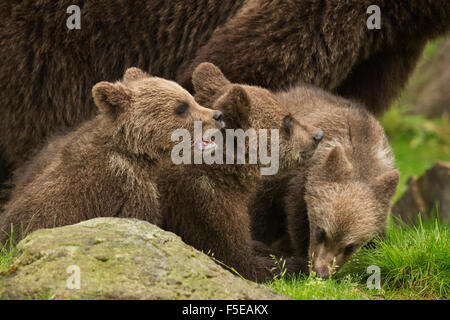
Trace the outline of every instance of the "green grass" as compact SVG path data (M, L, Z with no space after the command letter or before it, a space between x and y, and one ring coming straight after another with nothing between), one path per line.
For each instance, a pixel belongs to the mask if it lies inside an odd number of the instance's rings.
M418 227L412 228L390 222L385 239L376 239L376 249L364 248L357 252L353 257L338 273L328 280L320 280L313 274L309 276L302 275L289 277L283 277L266 284L272 289L296 299L310 299L314 300L325 299L351 300L370 299L450 299L450 233L448 225L441 225L437 219L430 222L424 223L420 222ZM381 289L368 289L366 283L369 276L366 269L372 265L379 266L381 273Z
M299 275L275 280L267 284L272 289L280 293L291 297L298 300L360 300L362 299L367 300L371 297L364 293L358 288L359 284L350 277L346 277L345 279L337 280L333 279L323 280L313 275L309 276Z
M341 271L342 275L352 275L365 278L367 266L376 265L380 267L383 282L382 287L385 291L393 291L408 295L415 298L450 299L450 233L449 226L441 224L438 219L427 222L419 222L418 226L413 228L391 222L387 230L386 239L375 241L376 245L375 249L366 248L359 251Z
M4 244L0 244L0 273L8 268L15 254L15 247L14 245L12 235L9 240Z

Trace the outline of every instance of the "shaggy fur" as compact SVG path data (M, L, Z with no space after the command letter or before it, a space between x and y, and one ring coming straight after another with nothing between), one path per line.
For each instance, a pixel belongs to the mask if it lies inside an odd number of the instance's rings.
M216 111L198 105L190 94L176 83L159 78L149 76L139 69L131 68L125 73L123 81L115 83L101 82L95 85L92 91L95 102L101 114L66 135L56 136L26 165L16 172L15 188L11 198L0 218L0 243L4 242L13 223L15 236L19 239L35 229L66 225L101 216L125 217L142 219L159 225L161 221L155 177L158 163L169 158L173 143L170 138L172 131L181 127L193 132L193 120L202 120L204 129L222 127L214 118ZM181 105L189 105L182 115L174 111Z
M250 235L249 216L247 210L249 198L255 191L255 187L261 165L213 164L187 165L165 168L158 179L158 186L161 196L161 209L163 217L163 228L179 235L187 243L204 252L209 252L226 265L234 268L243 276L251 280L264 281L273 277L270 270L274 265L274 260L268 257L270 250L266 250L258 243L255 248ZM212 105L214 109L222 110L227 128L257 129L280 129L280 170L283 171L291 167L296 167L312 154L318 143L314 138L319 130L309 126L302 126L296 120L286 121L290 114L269 91L258 87L231 84L216 67L208 63L200 65L194 73L194 83L200 98L219 92L219 97ZM290 271L297 271L301 268L306 270L306 264L289 258L287 265Z
M296 256L312 259L313 268L319 275L327 277L334 258L337 269L341 267L356 250L379 234L384 228L388 213L391 198L395 192L400 173L394 167L394 159L383 130L375 118L367 113L363 107L309 86L303 86L277 96L288 108L296 118L323 129L325 136L312 158L296 172L292 172L287 175L266 180L250 206L250 212L252 219L252 233L255 239L268 243L273 243L278 240L283 250L289 253L292 249ZM286 243L286 234L290 241Z
M192 71L200 62L209 61L218 65L232 82L263 86L273 90L286 89L302 81L360 100L373 112L381 112L387 108L403 86L416 63L427 40L447 32L450 26L450 2L446 0L417 0L413 1L371 0L263 0L205 1L157 0L141 1L117 0L82 1L25 0L21 1L2 1L0 5L0 101L0 158L5 163L0 169L0 176L6 175L9 165L13 169L25 161L42 141L59 128L74 126L96 115L96 109L90 98L90 88L101 79L111 81L120 77L122 71L131 66L137 66L157 76L178 81L187 88L191 87L190 80ZM368 5L377 4L381 7L382 30L368 30L366 25ZM68 5L79 5L81 9L81 30L68 30L65 25Z

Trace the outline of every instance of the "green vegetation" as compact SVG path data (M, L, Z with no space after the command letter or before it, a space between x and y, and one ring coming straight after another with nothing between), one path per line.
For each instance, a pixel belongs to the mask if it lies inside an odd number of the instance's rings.
M11 236L8 242L4 244L0 244L0 273L5 270L6 270L15 254L15 248L13 243L13 239Z
M397 166L401 174L399 186L393 201L398 199L404 191L407 178L413 175L421 175L438 161L450 161L450 119L447 117L432 119L428 119L422 115L413 115L408 113L411 107L407 102L410 96L415 94L412 88L422 75L416 71L409 80L409 87L403 92L398 100L394 104L392 108L379 119L384 128L394 152ZM429 43L424 52L424 54L419 66L423 65L433 58L443 41L443 39L439 39Z
M423 56L421 63L425 63L429 61L436 53L437 51L444 41L444 38L440 38L431 42L430 41L424 51Z
M267 285L278 292L291 296L295 299L346 299L450 299L450 232L448 226L442 225L437 220L426 223L421 222L417 228L411 228L390 222L385 239L375 239L376 248L364 248L360 250L353 257L339 272L328 280L321 280L313 274L309 276L285 277L273 281ZM381 289L368 289L366 282L371 273L367 273L367 267L374 265L380 267L381 281Z
M374 265L380 267L383 283L382 288L386 291L392 290L407 293L412 297L439 299L450 299L450 231L447 225L443 225L436 219L429 222L420 222L417 227L411 228L401 224L396 224L391 221L386 234L386 239L379 239L375 241L376 249L365 248L359 251L347 265L341 270L342 275L350 274L362 277L366 275L367 266Z
M276 291L293 298L293 299L306 300L327 300L331 299L336 300L365 300L370 299L370 296L362 292L359 288L359 284L349 276L339 280L332 279L324 280L313 275L308 276L301 275L278 279L268 284L269 287Z
M380 119L388 137L396 159L396 164L401 173L399 186L394 201L404 192L407 178L413 175L421 175L438 161L450 161L450 119L446 118L442 118L430 120L421 115L409 115L407 107L401 107L397 105L392 108Z

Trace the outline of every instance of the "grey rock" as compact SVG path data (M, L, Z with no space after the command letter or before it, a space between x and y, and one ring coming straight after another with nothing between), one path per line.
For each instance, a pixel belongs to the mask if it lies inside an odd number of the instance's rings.
M98 218L74 225L51 229L39 230L28 236L17 245L18 254L8 269L0 275L0 297L8 299L40 299L44 298L65 299L285 299L287 298L270 290L266 287L243 279L222 268L208 256L187 245L176 235L166 232L147 222L133 219ZM79 289L77 289L77 268L80 276Z
M430 220L430 215L437 207L441 221L450 223L450 163L446 162L439 162L424 173L420 178L414 177L410 177L407 182L408 187L406 191L393 207L392 211L395 216L399 217L406 223L413 226L417 220L418 213L424 221Z

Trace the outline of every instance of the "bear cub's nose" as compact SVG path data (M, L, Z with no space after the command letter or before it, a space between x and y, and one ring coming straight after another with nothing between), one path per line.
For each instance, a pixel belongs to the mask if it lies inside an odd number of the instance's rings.
M218 111L216 111L213 116L213 119L216 121L221 121L222 119L222 112Z
M329 276L329 270L327 266L323 267L317 268L316 272L317 276L323 279L327 279Z
M318 143L323 139L324 133L321 129L313 138L314 142L317 143Z

